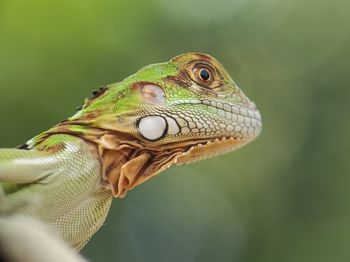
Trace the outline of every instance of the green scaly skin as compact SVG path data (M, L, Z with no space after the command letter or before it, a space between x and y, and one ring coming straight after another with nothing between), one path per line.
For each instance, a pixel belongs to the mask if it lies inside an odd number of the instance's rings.
M261 130L261 118L255 104L248 99L217 60L208 55L197 53L188 53L173 58L168 62L146 66L121 82L112 84L102 88L93 95L75 115L29 141L18 149L0 149L0 212L22 214L37 218L56 229L61 238L78 250L82 248L95 232L100 228L106 217L113 197L124 197L128 191L175 164L184 164L234 150L256 138Z

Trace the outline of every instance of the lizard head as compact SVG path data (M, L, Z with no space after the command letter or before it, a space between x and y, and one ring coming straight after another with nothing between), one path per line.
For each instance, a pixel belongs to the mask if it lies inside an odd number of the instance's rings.
M100 147L116 152L125 151L124 156L129 159L137 159L132 161L120 161L125 164L133 162L124 168L143 178L129 184L127 189L131 188L174 164L182 164L206 158L233 150L253 140L261 132L261 116L255 105L242 91L219 62L214 58L208 55L199 53L187 53L178 56L165 63L153 64L145 67L121 82L109 85L97 92L93 98L87 100L81 110L67 121L71 125L84 126L79 130L86 133L90 129L103 131L98 140ZM114 195L123 196L123 190L119 187Z

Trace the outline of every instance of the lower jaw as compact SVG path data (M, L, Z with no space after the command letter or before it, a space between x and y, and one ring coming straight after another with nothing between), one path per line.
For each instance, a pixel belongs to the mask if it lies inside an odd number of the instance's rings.
M228 152L233 151L243 146L253 140L253 138L239 138L239 139L232 137L221 137L223 138L218 138L211 140L197 143L181 154L178 155L176 159L175 164L180 165L190 163L209 158L217 156Z

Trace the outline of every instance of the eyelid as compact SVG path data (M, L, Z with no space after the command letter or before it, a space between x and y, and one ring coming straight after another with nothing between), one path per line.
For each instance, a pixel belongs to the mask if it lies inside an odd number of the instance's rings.
M196 68L205 68L209 70L213 75L216 73L216 70L209 64L202 62L198 62L200 63L195 63L192 68L193 71Z

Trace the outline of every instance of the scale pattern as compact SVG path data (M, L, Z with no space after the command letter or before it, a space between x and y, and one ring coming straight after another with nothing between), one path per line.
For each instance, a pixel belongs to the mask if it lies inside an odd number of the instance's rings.
M110 207L112 199L111 190L102 188L101 177L101 166L96 156L92 154L87 145L82 139L73 137L68 135L53 135L44 142L56 145L64 144L64 149L52 155L51 165L58 167L53 175L52 173L44 179L27 185L16 191L7 195L5 199L5 204L12 207L16 207L15 214L22 214L37 218L46 223L56 230L61 238L77 250L81 249L98 229L102 226Z

